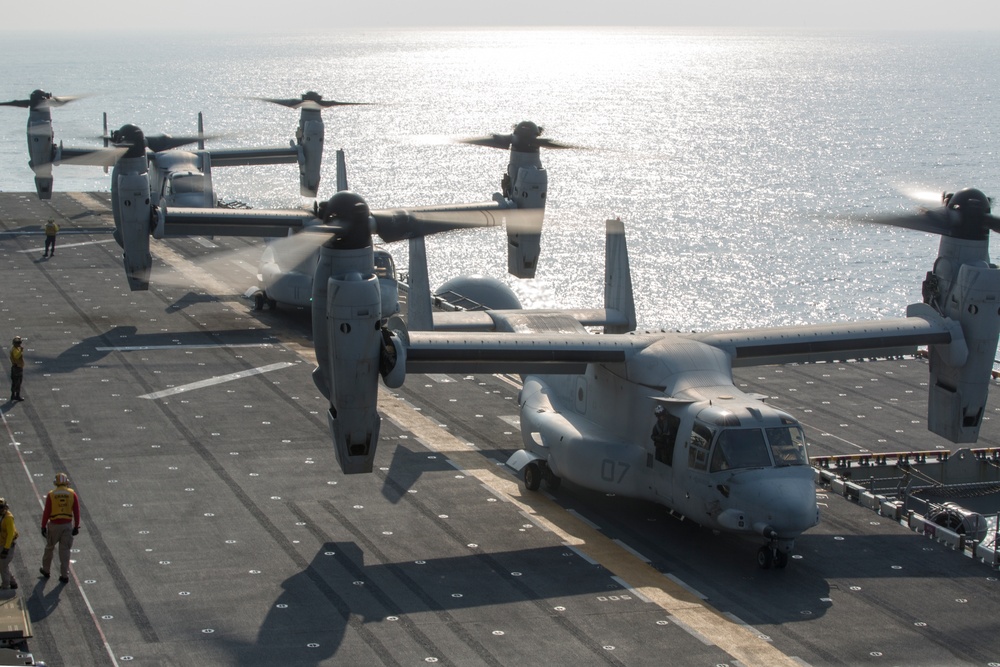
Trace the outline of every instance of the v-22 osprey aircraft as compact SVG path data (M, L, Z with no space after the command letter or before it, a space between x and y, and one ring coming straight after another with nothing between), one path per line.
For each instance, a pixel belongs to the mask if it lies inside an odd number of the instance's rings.
M786 566L796 538L819 521L812 470L808 464L802 427L793 417L733 385L732 366L825 361L914 353L919 345L929 348L928 429L955 443L970 443L978 440L1000 328L1000 271L989 261L989 231L1000 231L1000 220L990 214L990 200L978 190L968 189L947 196L941 209L881 221L941 235L939 255L923 286L923 302L909 306L905 318L702 333L635 332L634 304L623 223L608 222L604 308L563 310L494 310L431 314L428 285L412 283L409 322L396 316L383 323L371 236L420 237L440 227L403 230L397 217L373 214L360 196L345 190L318 207L320 222L308 230L324 235L313 282L312 321L317 360L313 380L329 402L328 421L339 464L346 474L371 472L379 436L378 377L389 387L400 387L408 373L518 373L524 380L519 400L523 446L507 463L523 474L528 489L565 479L588 488L654 500L706 527L765 539L756 556L760 567ZM200 215L240 224L254 224L249 211L205 212ZM160 208L159 215L167 226L197 212ZM260 212L273 223L299 212ZM653 429L656 412L664 413L659 436ZM587 327L603 327L604 335L589 334ZM415 322L434 330L416 330Z
M294 140L286 147L205 150L202 114L198 114L198 134L194 136L147 135L137 125L127 124L108 134L106 113L104 120L105 148L69 148L55 144L50 109L77 98L58 98L37 89L28 100L16 100L4 104L29 107L28 141L32 167L35 171L39 198L51 197L51 166L61 164L115 165L111 177L112 209L115 226L114 238L122 248L130 290L146 290L152 260L148 250L148 233L142 233L140 242L124 231L153 225L153 209L159 205L205 208L215 208L218 203L212 183L211 166L245 166L298 162L300 170L300 193L306 197L315 197L319 186L325 133L321 112L330 107L366 105L362 103L327 100L311 90L298 98L259 98L264 101L300 110L300 119ZM197 151L178 150L181 146L198 142Z
M524 212L517 225L507 225L508 272L519 278L534 278L540 253L540 239L548 190L548 175L540 160L540 149L571 149L576 147L541 136L545 129L530 121L522 121L514 126L510 133L463 139L460 143L509 150L509 162L501 180L501 191L493 194L491 201L458 205L450 204L405 208L409 213L422 214L468 211L471 218L476 211L503 217L515 211ZM257 310L266 304L273 308L279 304L310 307L313 288L313 277L318 257L316 252L303 256L296 244L268 243L261 261L259 275L263 289L255 295ZM338 191L347 190L342 154L338 154ZM392 260L386 252L376 252L376 258L383 267Z

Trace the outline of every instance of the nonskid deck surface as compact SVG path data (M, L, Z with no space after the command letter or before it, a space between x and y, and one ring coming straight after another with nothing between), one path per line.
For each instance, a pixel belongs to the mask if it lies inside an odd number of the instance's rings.
M254 283L259 244L243 239L187 239L154 244L154 287L147 293L129 293L122 272L106 194L55 194L49 203L23 193L0 193L0 307L5 335L26 338L25 403L4 404L0 491L10 502L21 534L13 566L33 620L32 653L50 665L592 664L775 665L985 665L1000 662L1000 638L994 630L1000 587L995 571L841 498L820 494L823 522L799 539L787 570L758 570L755 541L717 534L671 517L662 507L564 485L555 495L527 493L502 463L520 444L515 381L497 376L412 376L401 390L382 393L383 426L374 474L345 477L339 473L327 432L324 401L312 383L307 313L283 310L255 313L242 294ZM926 365L911 360L746 369L736 374L746 391L764 393L805 423L814 454L954 448L925 430ZM82 499L84 518L69 585L37 578L43 544L38 528L42 499L55 472L67 471ZM51 216L62 226L55 258L43 259L41 225ZM997 446L996 420L984 424L981 446ZM206 269L192 261L215 257Z

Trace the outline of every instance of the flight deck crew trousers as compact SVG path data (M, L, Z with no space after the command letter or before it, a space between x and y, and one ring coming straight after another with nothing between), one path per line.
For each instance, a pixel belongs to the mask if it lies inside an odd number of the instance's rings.
M6 590L11 588L15 580L10 571L10 564L12 561L15 553L16 543L12 543L10 547L7 551L7 557L0 557L0 589Z
M42 569L46 572L51 572L51 565L55 548L59 546L60 572L60 577L69 577L70 553L73 542L72 532L73 528L72 522L68 521L60 523L49 521L47 525L47 542L43 554Z
M23 378L23 368L16 366L12 366L10 373L11 377L11 399L20 398L20 395Z

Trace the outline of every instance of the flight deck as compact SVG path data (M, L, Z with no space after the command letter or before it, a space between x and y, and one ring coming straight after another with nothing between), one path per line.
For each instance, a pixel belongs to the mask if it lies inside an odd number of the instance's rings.
M564 485L554 493L527 492L504 462L520 445L516 376L412 375L399 390L380 390L381 437L373 474L345 476L339 470L326 425L326 401L313 384L309 316L305 309L255 310L244 294L255 284L261 242L244 238L155 240L150 291L129 292L114 240L109 194L57 193L47 202L30 193L1 193L0 198L0 311L4 338L25 338L24 402L2 404L4 448L0 460L0 493L9 503L20 533L12 569L31 622L30 653L47 665L599 665L1000 665L998 571L820 487L821 523L801 536L787 569L760 570L754 557L759 542L703 529L652 504ZM883 361L747 368L734 373L741 390L760 393L801 421L810 440L810 456L957 448L926 430L927 362L909 357ZM67 472L81 499L83 518L68 585L40 578L42 499L57 472ZM978 447L1000 447L1000 395L994 386ZM61 226L55 257L42 258L42 226L50 216Z

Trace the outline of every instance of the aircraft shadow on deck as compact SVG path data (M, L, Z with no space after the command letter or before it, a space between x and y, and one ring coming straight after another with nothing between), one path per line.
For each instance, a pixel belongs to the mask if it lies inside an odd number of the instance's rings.
M212 346L267 344L277 344L267 329L243 329L214 331L209 334L197 331L185 332L140 334L134 325L119 325L104 333L84 338L54 357L30 351L26 356L31 364L39 364L39 371L55 373L71 373L100 361L120 348L163 347L181 347L189 345Z
M464 622L452 614L474 608L511 604L538 606L529 613L550 614L553 604L571 603L571 598L628 594L603 567L592 565L562 546L373 565L364 565L364 552L353 542L325 542L306 569L282 582L283 593L271 604L252 646L231 642L226 647L238 664L319 664L337 653L349 626L375 655L391 650L383 641L399 646L402 636L387 637L383 628L374 633L369 624L399 623L399 629L414 645L431 649L434 643L421 630L427 623L442 624ZM463 633L457 632L454 641L462 642ZM515 567L525 569L523 573L510 571ZM647 604L635 598L633 604ZM412 617L424 615L418 623Z
M398 503L419 479L424 473L448 471L457 471L449 462L446 456L427 451L413 451L400 443L395 446L388 472L385 479L382 490L383 497L394 504Z

